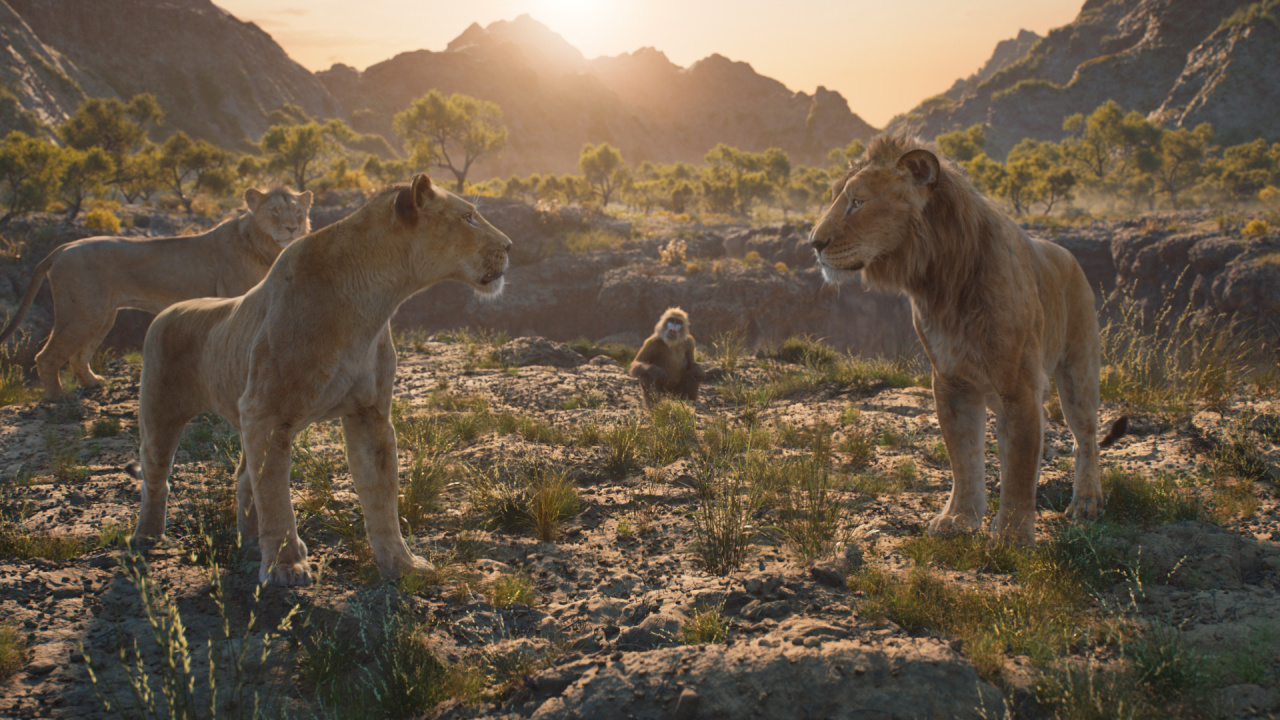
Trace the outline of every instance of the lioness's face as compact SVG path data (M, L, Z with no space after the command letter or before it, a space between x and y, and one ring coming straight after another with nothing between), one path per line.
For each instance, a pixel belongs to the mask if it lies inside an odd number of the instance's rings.
M288 188L278 187L265 193L252 189L246 191L245 200L254 216L254 224L264 233L272 238L282 248L310 231L309 212L313 197L311 191L297 193Z
M423 278L456 280L469 284L479 295L496 296L503 290L511 240L481 216L473 204L431 183L426 175L418 175L411 186L403 191L397 203L397 212L411 227L421 242L415 242L415 258Z
M854 277L857 273L893 252L913 237L912 225L920 215L928 196L927 189L914 177L910 168L870 164L833 184L831 205L810 234L810 239L825 280L830 283L838 283Z

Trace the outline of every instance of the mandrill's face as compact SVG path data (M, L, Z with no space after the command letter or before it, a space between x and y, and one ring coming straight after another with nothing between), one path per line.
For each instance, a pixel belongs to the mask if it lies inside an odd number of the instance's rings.
M683 323L677 319L672 318L667 320L664 324L662 331L662 339L668 344L676 343L679 339L683 328Z

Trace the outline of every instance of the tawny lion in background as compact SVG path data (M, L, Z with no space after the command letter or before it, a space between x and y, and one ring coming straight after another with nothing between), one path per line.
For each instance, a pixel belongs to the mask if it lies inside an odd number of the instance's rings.
M646 340L629 368L629 374L639 380L646 406L652 403L657 393L669 393L694 401L698 399L700 384L706 377L705 370L695 362L696 342L689 330L689 315L677 306L666 310L655 325L653 334Z
M399 530L396 436L390 418L396 363L389 320L404 299L437 282L456 279L486 296L501 293L511 240L483 219L472 204L433 185L426 175L417 175L411 183L386 187L349 217L298 240L282 252L265 279L241 297L225 299L204 298L177 303L161 313L151 325L145 341L138 416L141 436L140 464L128 469L144 480L135 540L141 543L163 536L172 461L186 423L201 412L214 411L240 431L243 453L237 471L237 525L242 541L257 539L261 554L259 580L279 585L307 584L312 577L306 545L299 539L289 490L291 445L296 435L313 422L341 417L349 465L375 561L384 578L432 568L426 560L411 553Z
M833 189L833 201L810 235L825 279L836 284L859 273L873 286L900 290L910 298L915 329L930 361L937 414L953 472L953 488L945 508L928 524L930 535L979 530L987 508L983 456L987 407L995 410L1000 466L1000 505L991 529L994 535L1028 543L1035 538L1036 495L1044 429L1043 403L1048 390L1048 372L1056 379L1065 418L1076 440L1073 497L1066 514L1079 518L1097 517L1103 504L1097 434L1099 391L1100 343L1093 295L1082 269L1069 252L1053 243L1028 237L1017 224L986 201L959 172L915 139L880 135ZM1125 418L1119 419L1103 444L1108 444L1124 432Z
M179 301L199 297L234 297L242 294L261 280L284 247L308 232L312 192L296 193L282 186L265 191L251 188L244 192L246 211L199 235L156 238L100 236L81 239L55 248L34 268L27 290L6 327L0 333L0 344L7 340L19 326L47 275L53 299L54 321L49 338L36 357L37 372L48 396L58 396L63 390L58 372L68 362L81 388L98 387L104 380L90 369L90 358L113 326L118 309L131 308L156 313Z

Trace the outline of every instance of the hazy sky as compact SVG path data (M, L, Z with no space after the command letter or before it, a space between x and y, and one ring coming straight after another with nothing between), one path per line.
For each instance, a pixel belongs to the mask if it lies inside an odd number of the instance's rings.
M363 0L213 0L239 18L255 22L306 68L319 71L338 61L362 69L404 51L420 49L440 51L474 21L484 25L527 13L559 34L590 58L617 55L652 45L682 68L714 53L751 64L757 72L780 81L793 91L813 92L819 84L843 94L853 111L877 127L980 68L997 43L1027 29L1041 34L1074 20L1084 0L701 0Z

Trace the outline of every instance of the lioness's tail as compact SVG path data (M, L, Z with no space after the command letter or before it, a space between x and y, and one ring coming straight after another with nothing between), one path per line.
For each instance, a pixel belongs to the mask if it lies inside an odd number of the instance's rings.
M1128 418L1125 414L1115 420L1106 434L1099 443L1099 448L1106 448L1112 445L1124 435L1125 435L1128 429Z
M122 470L136 480L142 480L142 475L140 463L136 460L127 464Z
M65 246L59 246L52 251L34 268L26 291L9 322L0 333L0 344L4 343L14 333L32 304L52 264L61 253Z

